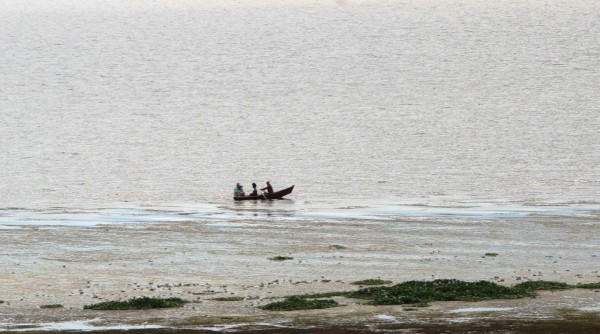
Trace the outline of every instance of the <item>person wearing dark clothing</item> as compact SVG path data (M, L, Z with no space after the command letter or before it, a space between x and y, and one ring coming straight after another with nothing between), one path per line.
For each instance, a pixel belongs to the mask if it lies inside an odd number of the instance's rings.
M250 194L250 196L256 196L258 195L258 191L256 183L252 183L253 190Z
M262 191L267 190L267 193L273 193L273 188L268 180L267 182L266 180L266 185L267 185L266 187L259 189Z
M243 189L243 186L238 183L237 183L235 188L234 191L234 196L245 196Z

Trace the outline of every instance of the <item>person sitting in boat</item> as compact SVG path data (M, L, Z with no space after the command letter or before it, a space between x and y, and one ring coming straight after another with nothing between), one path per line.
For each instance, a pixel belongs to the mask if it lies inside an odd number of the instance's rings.
M256 183L252 183L253 190L250 194L250 196L256 196L258 195L258 191Z
M267 182L266 180L266 187L259 189L262 191L267 190L267 193L273 193L273 188L268 180Z
M243 186L238 183L237 183L235 188L234 191L234 196L245 196L245 194L243 190Z

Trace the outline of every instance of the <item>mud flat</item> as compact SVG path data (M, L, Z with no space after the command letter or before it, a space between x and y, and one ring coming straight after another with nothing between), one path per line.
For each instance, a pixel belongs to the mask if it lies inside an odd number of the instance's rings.
M567 225L558 219L528 220L517 225L510 221L496 221L491 227L465 220L445 221L419 218L390 221L346 220L302 220L261 217L254 219L161 222L149 224L130 223L60 226L48 225L4 226L0 231L0 331L53 332L108 332L149 333L233 331L251 333L360 333L381 332L448 333L477 332L528 333L596 333L600 327L600 289L573 289L539 292L536 298L466 302L430 302L428 306L400 305L373 306L363 300L333 296L340 306L321 310L267 311L258 307L288 296L360 289L353 281L375 278L399 283L410 280L425 281L446 278L474 281L484 280L507 286L527 281L548 280L577 284L599 282L599 250L587 226L596 221L583 219ZM141 296L184 299L190 301L182 307L167 309L112 311L84 310L84 306L106 301L123 300Z

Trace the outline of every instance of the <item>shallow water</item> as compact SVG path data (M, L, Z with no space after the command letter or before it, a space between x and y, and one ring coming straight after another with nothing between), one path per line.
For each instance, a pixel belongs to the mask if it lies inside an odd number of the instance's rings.
M60 207L36 210L12 208L0 210L0 228L11 228L29 226L56 226L89 227L116 224L127 224L140 225L158 223L187 223L192 222L213 226L237 226L248 221L263 221L270 222L283 221L290 224L316 223L323 221L385 221L389 224L398 223L406 225L411 218L418 219L477 222L492 227L505 220L520 221L529 221L560 220L580 224L582 220L587 222L580 226L597 226L600 213L600 206L593 205L565 206L531 206L484 203L473 203L469 206L434 206L385 203L379 201L363 202L358 206L336 207L332 201L317 204L309 203L298 204L291 200L264 201L234 203L230 205L198 205L194 203L166 206L124 206L120 208L73 209Z
M235 182L263 184L269 178L277 189L296 184L293 197L297 207L308 201L332 208L369 200L408 204L459 206L471 202L574 205L583 203L598 204L597 190L600 185L600 119L599 115L600 50L597 45L599 4L595 1L560 2L522 1L383 2L377 1L243 1L204 2L188 1L131 2L116 0L85 2L35 0L26 2L3 0L0 23L3 32L0 98L0 166L0 207L37 208L66 207L75 208L120 206L124 203L168 205L172 203L203 203L228 205Z

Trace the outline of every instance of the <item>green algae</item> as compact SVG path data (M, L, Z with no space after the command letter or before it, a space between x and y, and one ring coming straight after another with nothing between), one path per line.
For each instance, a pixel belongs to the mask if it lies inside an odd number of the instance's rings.
M333 300L309 299L297 296L287 297L284 301L270 303L259 307L261 309L271 311L287 311L300 310L321 309L330 308L340 306L337 302Z
M41 305L40 308L46 309L50 309L63 308L64 306L60 304L49 304L45 305Z
M278 261L293 260L293 257L283 256L277 256L269 258L269 260L274 261Z
M388 280L374 279L364 279L366 280L361 280L353 282L350 284L357 285L383 285L390 284L393 282Z
M370 300L370 304L380 305L422 304L435 301L477 301L495 299L513 299L534 296L533 292L529 290L512 288L485 281L472 282L468 282L452 279L439 279L432 281L410 281L402 283L389 287L371 287L348 293L347 296L351 298L366 299Z
M431 281L410 281L390 286L374 286L352 291L341 291L307 294L290 296L286 298L314 299L319 298L342 297L366 300L366 303L374 305L402 305L409 304L419 307L426 307L430 302L439 301L476 301L500 299L516 299L536 296L536 291L547 290L560 290L576 288L584 288L593 289L600 288L600 283L592 283L572 285L563 282L547 281L533 281L525 282L512 286L505 286L486 281L469 282L453 279L440 279ZM351 283L366 285L372 280L365 280Z
M539 280L541 281L530 281L517 284L512 288L531 291L544 290L562 290L572 288L572 286L562 282Z
M125 301L108 301L84 306L84 309L97 310L135 310L146 309L169 308L181 307L189 302L179 298L165 298L138 297Z
M575 288L588 289L600 289L600 282L595 282L597 283L581 283L574 286Z
M245 299L244 297L236 296L230 296L226 297L219 297L213 299L216 301L241 301Z

